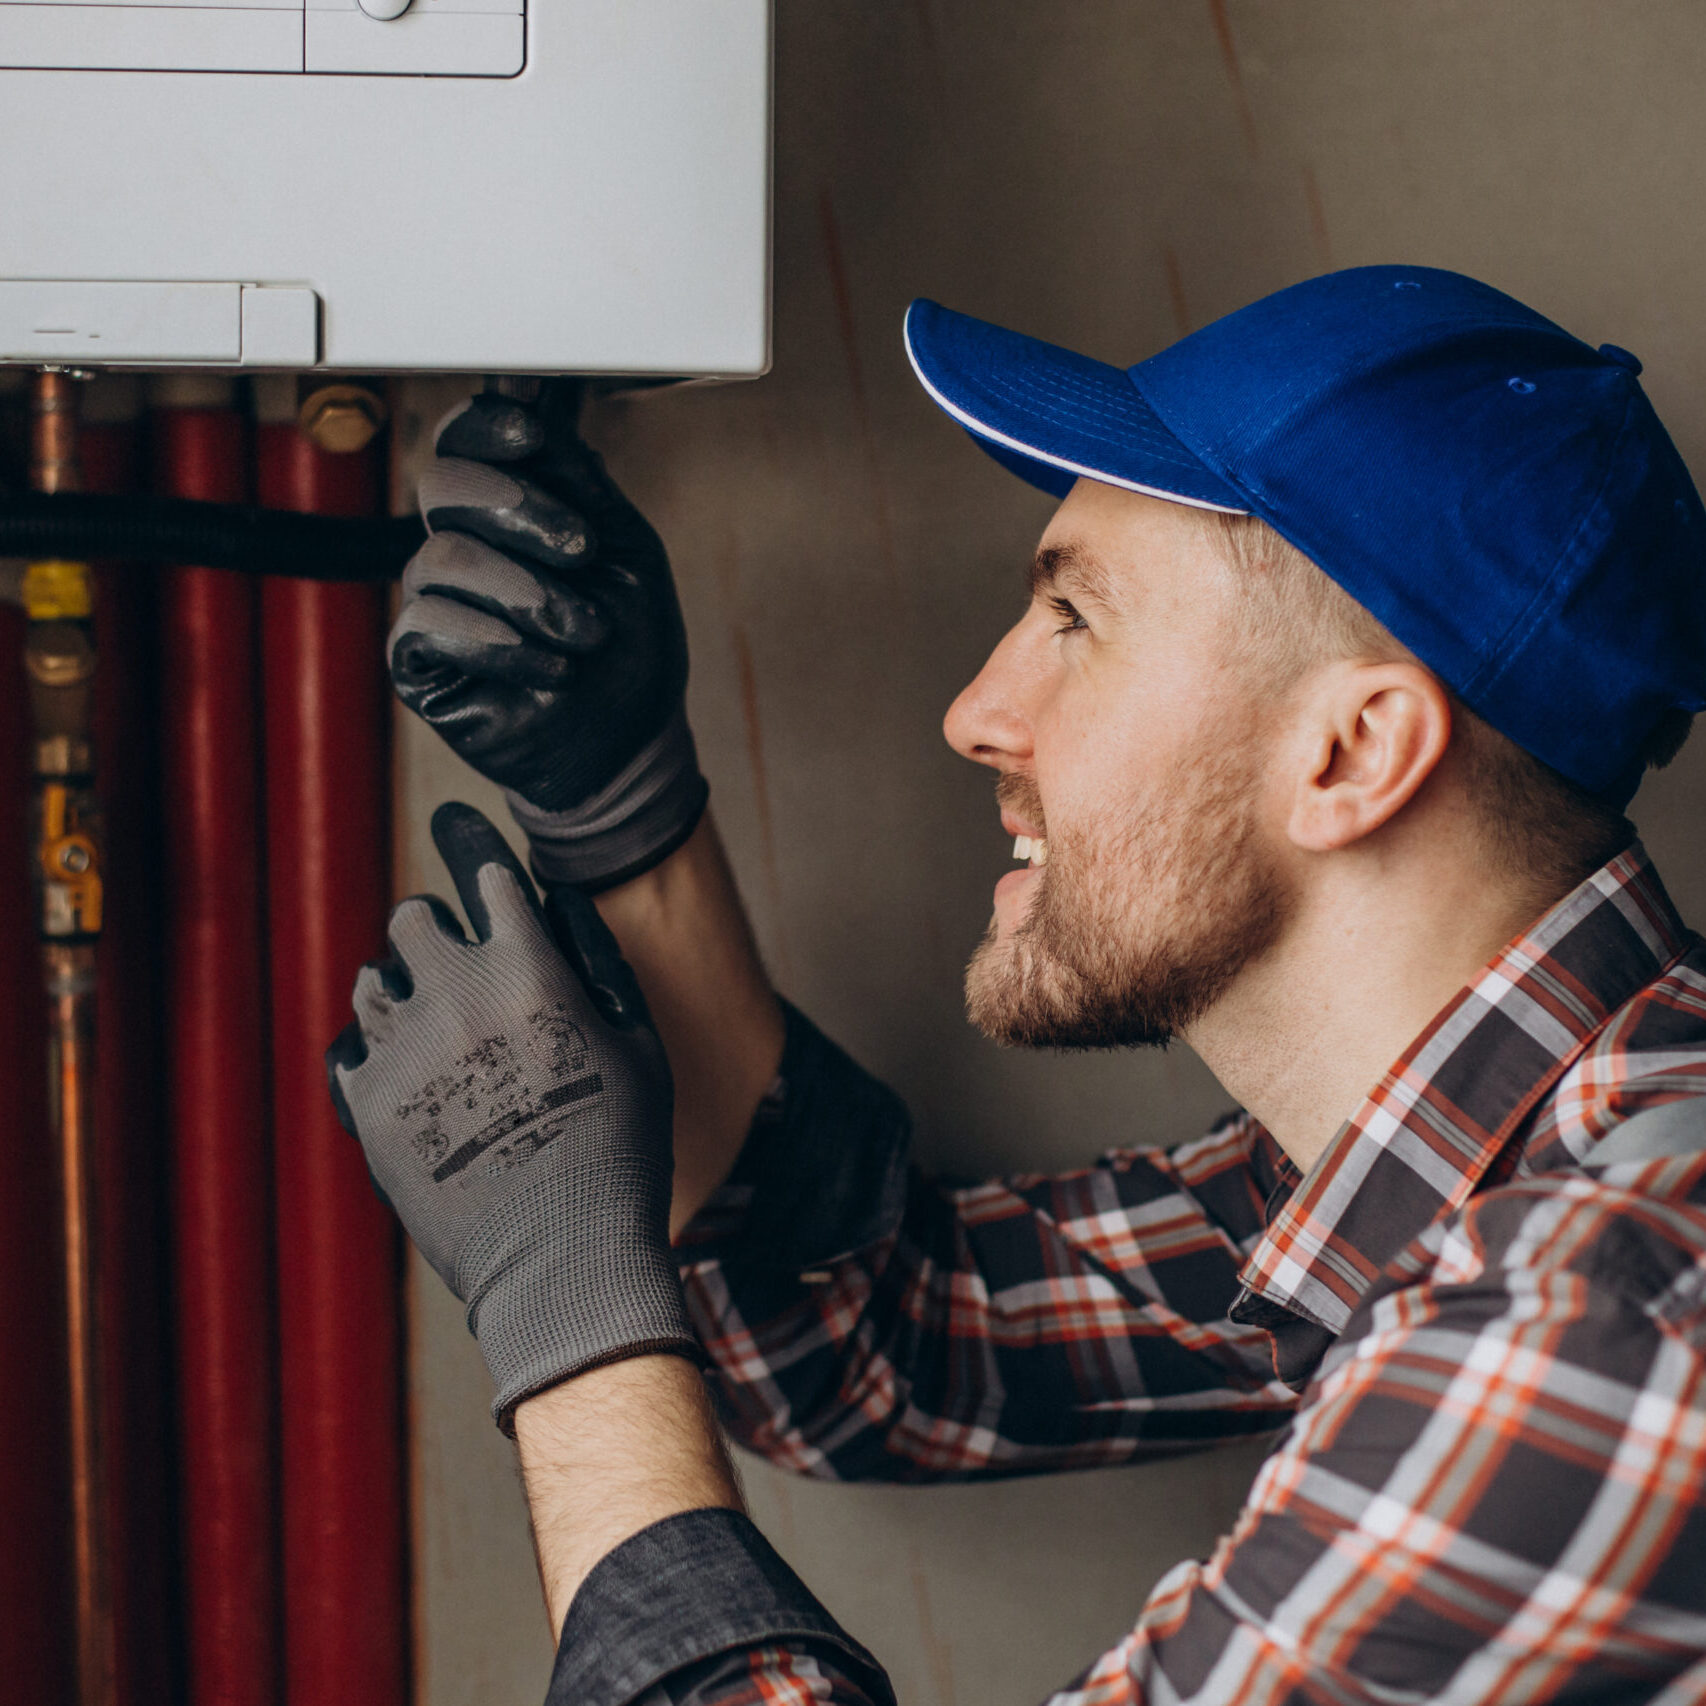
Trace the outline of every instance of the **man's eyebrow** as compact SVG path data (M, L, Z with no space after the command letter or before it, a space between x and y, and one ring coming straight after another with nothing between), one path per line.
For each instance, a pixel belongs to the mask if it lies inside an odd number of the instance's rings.
M1030 592L1032 599L1062 590L1073 591L1111 608L1117 606L1111 578L1103 564L1087 550L1073 543L1057 546L1045 546L1037 552L1029 571Z

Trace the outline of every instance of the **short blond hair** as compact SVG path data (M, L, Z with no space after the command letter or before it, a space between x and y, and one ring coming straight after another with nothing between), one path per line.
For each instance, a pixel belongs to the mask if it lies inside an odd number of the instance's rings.
M1453 711L1452 745L1459 758L1464 784L1480 821L1489 860L1504 875L1525 877L1549 896L1562 895L1633 840L1635 828L1620 811L1591 795L1495 729L1448 689ZM1244 636L1257 663L1282 690L1318 662L1331 658L1415 659L1412 653L1304 553L1257 516L1198 511L1229 566L1246 621ZM1667 764L1687 738L1693 718L1679 711L1660 721L1643 755L1647 768Z

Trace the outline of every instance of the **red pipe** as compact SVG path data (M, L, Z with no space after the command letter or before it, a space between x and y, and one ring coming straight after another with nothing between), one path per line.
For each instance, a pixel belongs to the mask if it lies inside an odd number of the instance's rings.
M272 579L263 590L277 1218L282 1442L286 1684L290 1706L402 1706L408 1686L398 1241L393 1220L368 1181L361 1153L332 1113L324 1078L323 1051L348 1019L351 986L358 964L381 951L390 898L387 773L389 703L382 661L387 606L381 588ZM336 515L380 514L385 506L381 444L338 455L319 450L288 417L258 427L258 499L269 506Z
M108 1403L107 1530L111 1541L116 1703L120 1706L149 1706L171 1694L168 1590L172 1545L169 1486L166 1237L167 1196L160 1057L163 1040L156 973L160 962L156 590L153 578L133 568L96 564L96 752L103 814L104 918L98 953L95 1160L102 1382ZM84 490L120 494L138 490L141 455L139 381L108 378L87 388L79 443Z
M21 608L0 602L0 1148L6 1170L6 1190L0 1193L0 1471L0 1678L8 1698L57 1706L70 1700L72 1615L63 1309L57 1228L60 1216L46 1102L47 1055L29 825L31 721L22 664L25 630Z
M179 1390L189 1698L194 1706L273 1706L277 1699L277 1589L270 1193L260 861L257 601L252 580L227 571L180 567L163 575L164 746L168 865L166 928L172 950L168 1027L168 1083L174 1158ZM248 495L243 418L226 402L221 406L163 407L153 416L161 492L230 502Z

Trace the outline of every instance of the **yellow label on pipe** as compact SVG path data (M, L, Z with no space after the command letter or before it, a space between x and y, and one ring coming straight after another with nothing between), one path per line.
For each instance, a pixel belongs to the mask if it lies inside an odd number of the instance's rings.
M28 563L23 577L22 600L28 618L34 621L77 620L90 618L93 608L91 578L88 566L80 562L51 559Z

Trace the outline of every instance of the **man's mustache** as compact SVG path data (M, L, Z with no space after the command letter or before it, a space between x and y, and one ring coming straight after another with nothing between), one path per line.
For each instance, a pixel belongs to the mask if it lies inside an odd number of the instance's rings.
M1040 794L1032 777L1021 772L1005 772L998 777L995 790L998 808L1010 811L1039 832L1046 834L1046 824Z

